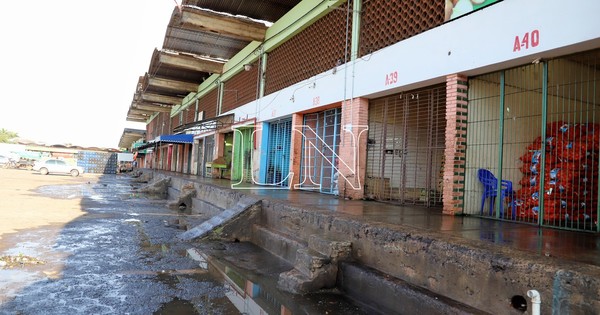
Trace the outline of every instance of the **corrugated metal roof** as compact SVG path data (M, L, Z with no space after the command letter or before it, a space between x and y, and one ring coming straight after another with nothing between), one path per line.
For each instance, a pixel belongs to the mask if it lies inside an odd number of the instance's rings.
M159 56L160 52L159 50L155 50L152 56L148 72L148 75L152 77L159 77L171 79L179 81L190 82L194 82L199 84L211 74L196 71L178 68L165 64L159 62Z
M250 43L248 40L242 40L233 36L218 34L209 30L198 30L183 27L180 18L180 7L175 7L165 33L162 50L166 50L223 60L227 61ZM220 13L240 17L247 17L252 19L270 22L275 22L300 2L300 0L182 0L181 7L193 7L199 10L210 10ZM152 57L146 77L166 78L178 81L200 84L213 73L196 71L174 67L160 62L158 54L160 50L156 50ZM142 91L136 90L136 95L142 92L153 93L169 96L185 97L185 93L175 93L171 90L154 88L142 82Z
M178 26L179 23L176 17L173 16L167 28L163 45L163 49L171 50L216 58L219 58L228 60L249 44L249 41L245 41L210 32L207 32L184 29Z
M119 148L130 148L133 142L134 142L145 137L145 130L126 128L125 128L121 137L119 144Z
M188 5L195 6L215 11L228 13L234 15L240 15L249 17L254 19L263 20L271 22L275 22L300 2L300 0L216 0L183 0L181 5Z

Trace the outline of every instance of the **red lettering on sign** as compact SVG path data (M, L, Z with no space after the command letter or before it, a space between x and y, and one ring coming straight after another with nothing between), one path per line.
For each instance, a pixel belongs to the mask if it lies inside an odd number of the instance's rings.
M539 30L532 30L534 31L525 33L522 39L517 35L514 42L513 48L513 52L516 52L521 50L522 49L528 49L531 47L536 47L539 45L540 37Z
M539 45L539 30L533 30L531 34L531 47L535 47Z
M319 106L320 104L320 98L321 97L317 96L313 98L313 106Z
M397 70L386 75L385 82L385 84L386 86L397 83L398 81L398 74Z

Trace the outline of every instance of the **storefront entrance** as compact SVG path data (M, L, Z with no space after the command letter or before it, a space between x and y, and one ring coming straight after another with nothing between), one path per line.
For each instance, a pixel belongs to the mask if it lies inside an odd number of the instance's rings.
M316 190L322 193L333 194L338 194L338 157L340 140L341 108L337 108L316 113L305 114L302 131L302 157L300 167L300 189Z
M236 182L241 182L252 183L252 157L254 128L250 127L241 127L234 130L233 160L232 167L232 174L231 179Z
M266 143L266 156L263 157L264 161L264 169L261 160L261 178L263 178L263 183L276 186L289 186L290 151L292 126L292 118L269 123L265 123L263 127L263 133L267 137L266 142L263 136L263 143Z
M369 198L397 202L401 204L417 204L429 206L441 205L442 199L442 185L445 142L445 128L446 124L445 113L446 88L444 84L430 88L411 91L383 98L372 100L369 105L369 135L367 143L367 165L365 185L365 195Z
M573 55L480 76L469 79L469 94L464 209L466 213L501 219L569 229L598 232L598 191L600 132L600 50Z

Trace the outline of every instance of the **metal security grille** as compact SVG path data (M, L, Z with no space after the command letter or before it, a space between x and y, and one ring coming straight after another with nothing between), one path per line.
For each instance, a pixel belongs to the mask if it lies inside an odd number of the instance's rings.
M302 154L300 170L300 184L301 188L306 189L317 190L323 193L334 194L338 194L338 175L337 177L338 161L337 156L339 152L341 115L341 108L333 109L304 115Z
M237 128L234 132L233 158L232 167L232 180L236 182L245 182L249 183L252 182L252 160L253 138L253 128L244 127L246 128Z
M204 138L204 157L203 166L206 166L207 162L212 162L214 159L214 148L215 142L214 135L212 135ZM203 167L202 172L203 170L203 176L206 177L212 177L212 174L209 172L207 172L206 167Z
M199 139L195 148L196 148L197 152L197 157L196 161L197 165L197 175L200 176L204 177L205 176L205 172L204 147L204 139Z
M600 143L600 51L595 51L560 58L476 77L469 80L469 97L464 212L478 215L560 228L587 231L598 231L598 163Z
M265 183L278 186L288 186L289 182L288 173L289 175L292 122L291 118L270 123L268 128L267 157Z
M445 84L431 88L412 91L371 101L369 105L369 135L367 149L367 165L365 187L366 195L370 198L398 202L402 204L418 204L430 206L442 204L442 184L445 142L445 107L446 91Z

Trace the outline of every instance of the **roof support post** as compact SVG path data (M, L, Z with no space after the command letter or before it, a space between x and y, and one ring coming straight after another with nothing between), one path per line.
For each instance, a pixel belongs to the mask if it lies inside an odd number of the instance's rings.
M351 48L351 60L354 61L358 57L359 49L360 38L361 18L362 4L362 0L353 0L353 12L352 25Z
M262 59L260 65L261 66L260 70L260 74L259 80L260 84L259 89L259 98L261 98L264 96L266 83L266 79L267 61L267 53L263 51L261 57Z
M217 110L216 109L217 116L221 115L223 101L224 91L224 83L220 81L219 81L218 85L218 89L219 89L218 93Z

